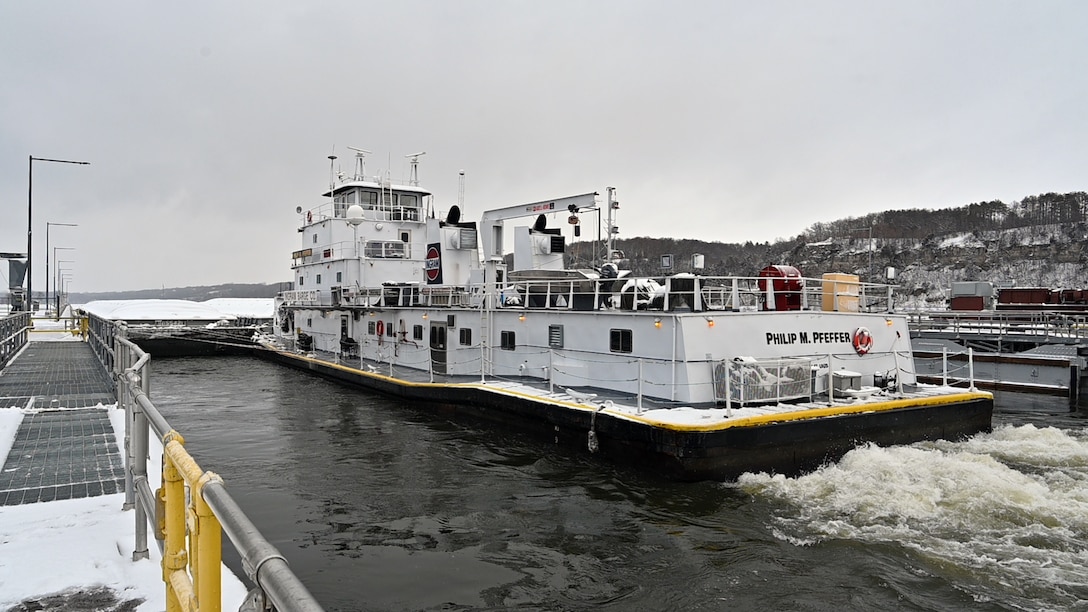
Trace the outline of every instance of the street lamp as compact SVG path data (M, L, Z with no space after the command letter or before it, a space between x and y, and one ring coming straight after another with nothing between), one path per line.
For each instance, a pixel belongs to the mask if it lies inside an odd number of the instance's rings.
M59 262L57 258L57 250L75 250L75 247L53 247L53 259L54 263L53 276L54 291L56 300L56 317L59 321L60 311L60 296L58 292L59 286L57 280L57 275L59 266ZM47 300L48 298L48 288L47 290ZM47 258L48 256L48 249L47 251Z
M28 223L27 240L26 281L27 285L26 308L28 312L32 311L33 296L32 291L32 188L33 162L37 161L46 162L74 164L83 165L89 165L89 162L42 158L37 158L32 156L28 156Z
M56 260L58 279L57 286L59 286L59 280L62 276L64 274L74 273L74 268L63 267L63 264L72 264L76 263L72 260Z
M68 284L73 280L73 276L69 275L72 271L67 269L58 278L57 285L58 321L59 319L59 311L61 302L67 303L68 288Z
M47 229L46 234L46 260L45 264L46 272L46 284L45 299L47 307L49 303L49 270L50 272L49 263L49 232L51 226L57 226L76 227L78 224L53 222L46 222Z

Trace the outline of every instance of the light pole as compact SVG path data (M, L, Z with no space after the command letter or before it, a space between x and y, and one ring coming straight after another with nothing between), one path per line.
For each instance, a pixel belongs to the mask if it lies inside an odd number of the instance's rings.
M57 258L57 254L58 250L75 250L75 246L53 246L53 293L57 295L57 318L60 319L61 315L61 297L57 290L61 288L57 283L57 270L60 266L60 262ZM47 248L46 253L46 261L49 261L49 251ZM46 288L46 299L49 299L49 290ZM46 282L50 281L47 277ZM48 230L46 237L48 237Z
M59 226L74 227L78 224L53 222L47 222L46 241L46 259L45 263L46 273L46 284L45 299L47 308L50 302L49 297L49 278L50 274L49 261L49 241L49 232L51 226ZM54 251L54 260L56 259ZM55 280L54 282L54 290L55 288Z
M61 274L74 274L75 270L72 268L64 268L60 266L63 264L75 264L75 261L68 259L57 259L58 273ZM59 319L61 315L60 311L61 297L59 294L57 297L57 318ZM53 284L60 286L60 279ZM72 277L67 277L67 280L72 280Z
M58 277L57 285L58 293L58 311L59 309L59 305L63 302L67 303L68 285L74 277L67 275L72 270L64 270L62 275Z
M32 312L33 297L32 290L32 188L33 162L37 161L46 162L74 164L83 165L89 165L89 162L42 158L37 158L33 156L28 156L28 220L27 243L26 278L27 289L26 304L26 311Z

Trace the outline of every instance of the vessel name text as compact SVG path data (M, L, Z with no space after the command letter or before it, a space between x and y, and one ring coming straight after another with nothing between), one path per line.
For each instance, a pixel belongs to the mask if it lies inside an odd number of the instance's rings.
M766 344L771 345L805 344L828 343L851 343L852 337L849 332L830 332L819 331L815 332L784 332L780 333L766 332Z

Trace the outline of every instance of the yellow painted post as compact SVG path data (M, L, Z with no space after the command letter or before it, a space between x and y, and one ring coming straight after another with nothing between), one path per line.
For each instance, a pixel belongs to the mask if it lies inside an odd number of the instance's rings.
M167 586L167 612L182 612L182 605L178 597L187 598L185 593L177 593L173 587L176 583L175 572L184 572L187 564L187 556L185 550L185 495L183 479L169 452L164 452L163 483L166 500L164 549L163 554L163 579ZM171 446L181 446L184 442L183 437L175 431L171 431L164 438L164 449L169 451Z
M169 438L164 447L164 457L182 482L190 484L189 506L183 506L181 517L182 525L187 527L189 547L188 568L193 582L188 582L188 575L179 571L170 577L172 584L180 584L183 574L188 589L187 595L202 612L221 612L221 525L211 509L203 499L203 487L210 482L222 482L218 476L210 472L202 473L200 467L184 448L179 434L176 439ZM179 599L185 599L181 590L175 588ZM182 547L185 542L183 531L181 542Z
M195 498L198 494L184 470L182 470L183 474L189 487L189 502L186 512L187 529L188 571L194 598L199 604L199 577L197 570L200 560L201 551L198 545L198 536L200 532L199 521L195 509Z
M156 492L155 523L155 539L159 541L164 541L166 528L165 525L166 506L165 499L165 487L160 486Z
M182 612L194 612L199 610L189 577L184 571L172 573L169 584L175 594L175 598L179 603L177 604Z
M199 557L194 559L193 573L197 597L202 612L221 612L221 582L222 529L219 521L203 497L203 487L210 482L222 483L222 478L211 472L205 472L199 480L192 495L198 528L195 550L199 551Z

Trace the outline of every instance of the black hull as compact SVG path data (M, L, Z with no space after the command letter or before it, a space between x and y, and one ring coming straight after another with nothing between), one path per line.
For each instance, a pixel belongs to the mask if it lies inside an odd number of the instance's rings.
M449 412L503 424L536 433L555 443L587 448L590 429L594 430L599 444L598 455L669 478L684 480L731 480L746 472L769 472L795 476L840 458L852 448L871 442L883 446L938 439L955 440L991 430L993 398L973 395L947 403L925 403L891 409L701 431L684 430L623 419L599 412L556 404L544 399L506 393L501 390L451 384L412 383L285 352L256 350L256 356L342 383L429 405L435 411Z
M252 340L254 330L250 328L225 328L209 330L199 328L174 330L146 330L130 328L128 338L146 352L155 357L242 355L248 354L257 346Z

